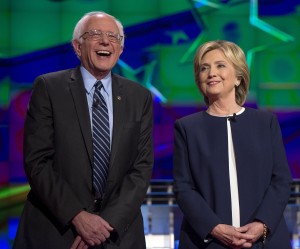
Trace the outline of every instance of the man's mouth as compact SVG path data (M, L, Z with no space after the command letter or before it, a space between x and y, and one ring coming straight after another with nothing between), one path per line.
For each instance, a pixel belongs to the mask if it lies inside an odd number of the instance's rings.
M100 50L96 51L97 55L102 56L110 56L112 53L108 51L103 50Z

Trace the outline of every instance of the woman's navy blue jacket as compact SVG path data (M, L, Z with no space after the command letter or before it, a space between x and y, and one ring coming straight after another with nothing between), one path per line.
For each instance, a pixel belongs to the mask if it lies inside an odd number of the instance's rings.
M204 242L212 229L219 223L231 225L231 202L229 176L228 161L227 118L212 116L204 111L184 117L176 121L174 128L175 133L174 152L174 190L177 202L183 213L183 220L180 235L179 249L194 249L205 248L209 249L228 248L214 239ZM269 232L265 249L287 249L291 248L287 227L282 214L289 200L290 192L291 177L278 121L275 115L269 112L246 107L244 112L236 116L235 121L231 121L231 128L236 161L240 207L240 216L241 226L256 220L260 220L268 226ZM257 243L252 248L259 248L261 243Z

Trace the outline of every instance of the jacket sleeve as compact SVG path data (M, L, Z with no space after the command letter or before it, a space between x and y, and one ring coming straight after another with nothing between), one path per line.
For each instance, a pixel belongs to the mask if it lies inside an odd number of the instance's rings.
M268 230L272 233L276 228L281 219L282 215L287 204L290 196L291 177L282 138L280 127L277 119L275 115L272 115L272 117L270 125L272 141L272 156L273 168L272 172L271 181L267 190L265 193L263 200L257 211L255 218L262 221L268 226Z
M174 159L173 163L174 179L174 191L178 205L179 205L184 215L184 219L192 226L193 230L197 233L199 237L205 240L213 228L218 224L222 223L221 221L207 203L201 195L196 189L190 169L189 162L189 155L187 143L186 131L181 124L180 121L176 121L174 128Z
M41 76L36 79L27 111L24 132L24 168L31 190L28 198L35 202L44 212L54 218L54 222L61 225L62 227L68 225L71 218L83 208L83 206L78 199L64 178L57 171L55 164L55 150L53 109L48 91L46 85L46 79Z

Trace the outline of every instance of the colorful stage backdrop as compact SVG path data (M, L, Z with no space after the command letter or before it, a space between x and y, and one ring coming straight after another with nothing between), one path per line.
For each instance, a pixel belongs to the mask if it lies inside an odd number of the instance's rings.
M71 48L70 41L75 23L84 13L94 10L104 10L119 18L124 23L126 35L125 49L114 71L136 81L150 89L155 97L154 111L155 115L154 137L155 145L155 163L153 179L172 179L172 170L173 123L176 119L204 108L203 101L195 85L193 77L193 58L197 47L205 41L215 39L225 39L238 43L247 54L247 60L251 70L251 86L246 105L270 110L278 115L291 170L294 178L300 178L300 32L300 5L299 0L246 0L221 0L217 1L199 0L149 0L145 1L127 0L1 0L0 9L1 30L0 35L0 186L26 183L22 162L23 123L33 81L39 74L76 66L78 61Z

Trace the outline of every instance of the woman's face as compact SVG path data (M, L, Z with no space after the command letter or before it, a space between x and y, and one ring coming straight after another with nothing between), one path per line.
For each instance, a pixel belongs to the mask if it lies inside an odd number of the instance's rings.
M203 57L200 65L199 86L200 90L204 95L208 97L209 102L214 101L219 99L228 100L235 100L235 85L240 85L240 80L236 76L236 72L231 62L227 59L222 51L218 49L216 49L206 53Z

